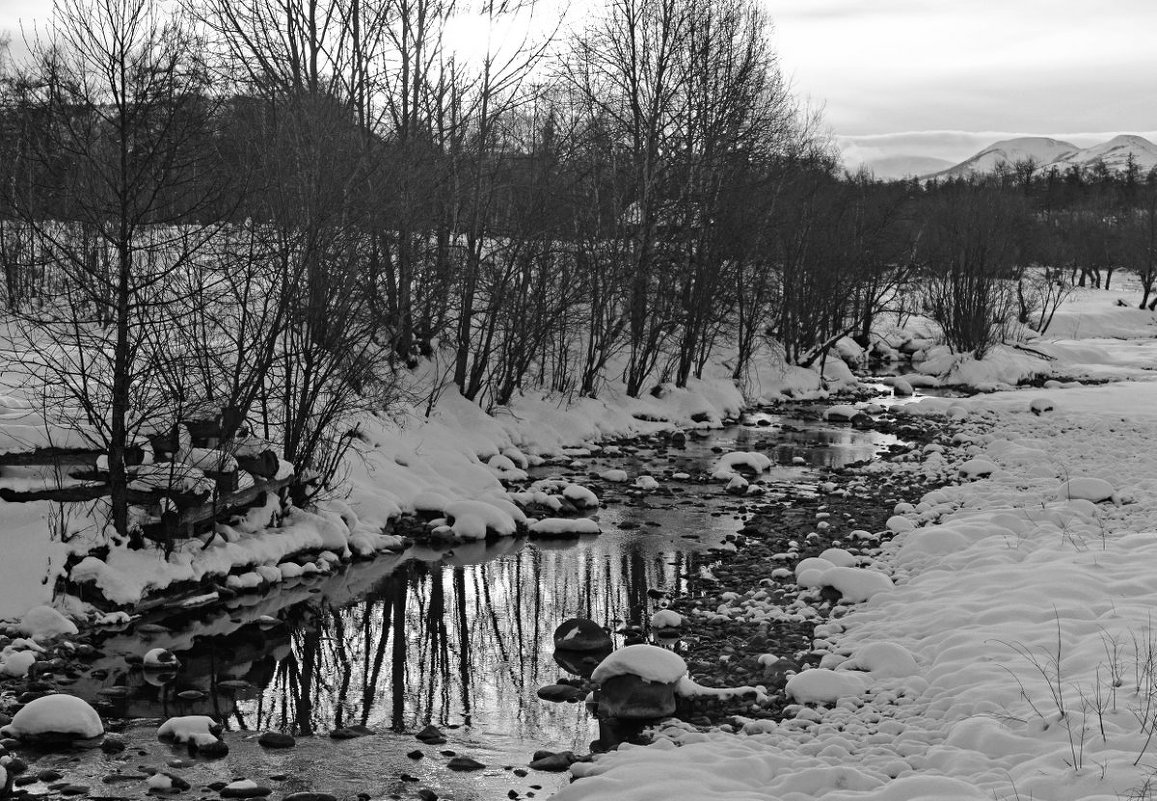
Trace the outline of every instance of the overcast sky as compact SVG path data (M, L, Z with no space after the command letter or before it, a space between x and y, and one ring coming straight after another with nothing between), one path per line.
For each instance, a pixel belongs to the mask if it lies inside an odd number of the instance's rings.
M797 93L824 107L826 119L850 157L902 152L960 160L997 139L1026 134L1058 136L1083 146L1120 132L1153 133L1157 126L1157 0L764 0L776 25L775 40L784 71Z
M890 154L937 156L957 162L996 140L1021 135L1052 135L1085 147L1122 131L1157 137L1157 0L763 0L773 20L780 63L796 94L823 108L825 120L837 137L849 164ZM52 0L0 0L0 29L16 30L19 20L47 16ZM597 4L598 0L568 0L566 6Z

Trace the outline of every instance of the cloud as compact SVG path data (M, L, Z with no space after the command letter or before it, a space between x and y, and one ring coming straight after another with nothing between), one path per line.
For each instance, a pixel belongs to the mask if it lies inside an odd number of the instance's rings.
M1016 0L972 0L954 3L913 0L763 0L777 26L775 40L781 64L796 91L825 105L827 122L841 134L885 133L890 131L951 128L1013 130L1133 129L1153 126L1152 108L1157 107L1157 49L1152 46L1152 31L1157 29L1157 3L1147 0Z

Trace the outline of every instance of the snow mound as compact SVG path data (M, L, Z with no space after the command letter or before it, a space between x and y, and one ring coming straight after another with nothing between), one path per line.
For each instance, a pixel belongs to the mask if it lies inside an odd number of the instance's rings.
M83 699L68 694L52 694L32 700L17 712L9 725L0 730L1 735L23 739L37 739L60 735L77 739L87 739L100 736L105 732L99 713Z
M1115 488L1107 480L1091 477L1076 477L1063 482L1056 492L1059 500L1067 500L1080 499L1098 503L1111 500L1116 502L1117 498Z
M597 684L616 676L625 675L634 675L648 682L669 684L677 681L687 673L687 666L682 657L667 649L645 644L628 645L611 653L595 668L590 679Z
M849 422L854 419L857 415L861 414L861 410L852 405L844 404L839 404L830 407L823 412L823 419L830 421Z
M855 567L857 564L857 558L845 549L832 547L825 550L817 558L825 560L834 566L843 567Z
M911 652L898 644L887 642L872 642L857 650L852 659L842 664L840 668L853 668L871 673L876 678L902 678L920 674L920 669Z
M44 605L40 605L28 610L21 618L17 627L20 632L35 639L45 639L63 635L73 635L78 633L78 628L74 623L54 608Z
M895 586L889 577L879 572L861 568L836 566L822 573L819 579L820 585L832 587L840 592L844 600L853 603L860 603L870 600L874 595L892 590Z
M529 530L532 534L556 536L569 535L582 535L599 534L601 530L598 522L589 518L546 518L530 523Z
M202 715L192 715L168 718L157 730L157 738L165 740L171 740L179 743L192 742L199 745L217 740L216 732L220 731L220 725L210 717Z
M998 469L997 465L990 461L978 458L974 458L966 461L959 466L958 471L965 477L969 479L974 479L988 477Z
M517 530L515 514L510 511L518 509L512 504L508 504L511 509L500 509L497 501L460 500L447 504L444 512L455 520L451 527L455 534L465 540L484 540L489 531L499 536L513 536Z
M844 671L836 671L824 668L817 668L805 670L789 679L785 687L786 694L798 703L827 705L836 704L841 698L858 697L866 691L867 683L863 677L855 673Z
M599 508L600 501L596 494L587 488L577 484L572 483L567 485L562 492L563 496L577 507L581 509Z

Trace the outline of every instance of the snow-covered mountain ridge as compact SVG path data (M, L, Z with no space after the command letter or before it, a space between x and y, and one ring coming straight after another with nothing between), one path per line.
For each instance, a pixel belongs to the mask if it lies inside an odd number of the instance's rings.
M1098 162L1103 162L1110 172L1124 172L1131 156L1142 175L1157 166L1157 145L1142 136L1123 134L1114 137L1106 142L1083 148L1064 141L1045 137L1023 137L996 142L962 162L946 170L926 176L930 178L945 179L992 173L1003 165L1011 167L1031 159L1040 173L1055 168L1062 172L1075 166L1082 170L1092 169Z

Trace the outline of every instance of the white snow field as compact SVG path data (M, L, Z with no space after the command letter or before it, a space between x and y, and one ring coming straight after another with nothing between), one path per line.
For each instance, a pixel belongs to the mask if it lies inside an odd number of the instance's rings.
M1091 332L1128 330L1133 340L1033 343L1080 356L1051 366L1060 374L1083 375L1094 350L1101 360L1090 373L1126 379L1101 386L1001 392L960 401L925 400L905 409L915 414L940 413L954 405L960 432L951 448L930 447L919 460L890 468L944 476L961 483L929 494L917 506L899 505L895 538L884 547L872 567L890 572L895 583L817 630L816 648L828 652L821 670L802 672L788 686L796 702L785 722L740 721L733 731L701 732L676 721L660 726L653 746L626 747L573 767L578 780L555 795L556 801L695 799L699 801L811 800L1010 799L1110 801L1153 798L1157 787L1157 579L1157 384L1142 354L1155 355L1151 314L1111 306L1115 293L1084 291L1057 317L1071 327L1080 318ZM1032 355L1009 356L993 366L960 363L983 381L999 384L1014 362L1029 370ZM1043 396L1052 403L1047 411L1031 401ZM978 461L992 463L992 471L974 469Z

